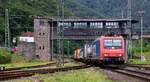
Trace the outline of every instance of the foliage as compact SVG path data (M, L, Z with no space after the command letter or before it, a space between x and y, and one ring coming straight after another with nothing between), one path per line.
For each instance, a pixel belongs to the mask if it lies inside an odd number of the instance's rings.
M144 40L143 43L143 54L142 55L144 55L146 59L145 63L144 61L143 63L140 59L141 57L141 45L140 41L133 41L133 46L132 51L133 55L132 59L129 59L128 63L131 64L144 64L149 65L150 63L150 54L149 56L150 52L150 41L148 40Z
M65 2L65 6L69 9L67 10L70 10L70 13L71 11L74 15L75 13L75 16L83 17L92 16L98 16L103 18L106 16L103 14L99 13L95 10L89 7L88 6L81 3L79 2L81 1L84 2L84 0L83 1L81 0L79 1L75 0L66 0Z
M38 60L34 59L30 60L18 55L10 53L11 52L4 50L6 49L0 49L0 66L5 66L9 68L16 67L28 66L39 65L48 63L49 62L45 62Z
M8 63L11 62L11 54L5 50L4 49L0 49L0 64L4 63Z
M122 13L124 13L124 18L127 18L127 6L128 0L66 0L66 3L70 11L71 11L76 14L74 15L81 16L97 16L107 18L122 18ZM150 13L150 0L132 0L132 18L136 19L140 19L140 17L137 13L137 12L143 10L141 11L146 11L146 13L144 15L144 27L149 27L150 25L149 21L150 17L150 15L147 13ZM69 1L73 1L74 3L68 5L67 2L69 3Z
M69 55L72 55L73 54L75 49L78 48L82 48L83 47L84 41L80 40L75 40L77 41L71 40L65 40L64 41L63 45L64 44L63 46L64 50L64 54L68 55L68 50L69 50ZM57 50L58 47L57 42L58 41L54 40L54 53L57 53L58 48ZM68 45L68 41L69 41L69 47ZM69 48L69 49L68 49L68 48Z
M0 48L0 63L2 64L9 63L13 63L22 62L26 62L28 60L24 58L24 57L16 55L17 54L12 54L8 51L5 49Z
M79 40L79 41L67 40L64 41L64 49L65 51L64 51L65 54L68 54L68 50L69 50L69 54L72 55L74 52L75 49L77 49L77 48L82 48L84 46L83 44L84 44L84 41ZM68 41L69 41L69 46L68 46ZM68 49L69 48L69 49Z
M134 55L134 56L139 57L140 57L141 53L141 45L140 41L134 41L133 44L133 51L132 51ZM148 55L150 52L150 41L148 40L144 40L143 45L143 55L145 55L147 59L150 59L150 56Z
M9 9L10 25L11 33L11 37L15 37L19 35L23 32L29 31L33 31L33 20L35 16L56 16L57 14L57 7L58 3L57 0L0 0L0 40L2 40L3 37L4 39L4 24L5 10L6 8ZM70 13L65 7L65 15L72 15L72 13ZM0 41L0 45L3 44L4 40L3 41Z

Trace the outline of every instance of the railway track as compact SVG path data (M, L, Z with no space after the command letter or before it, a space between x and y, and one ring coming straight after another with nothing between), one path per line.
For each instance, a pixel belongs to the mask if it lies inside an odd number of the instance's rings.
M61 72L65 71L74 70L82 69L90 67L90 65L78 65L80 66L76 66L61 68L52 68L42 69L38 69L24 70L17 70L5 71L1 71L0 74L0 81L11 79L19 78L20 77L24 77L31 76L37 74L43 74L50 73Z
M11 68L7 68L3 70L2 71L9 71L18 70L24 69L28 68L26 69L33 68L38 68L51 66L57 64L54 62L52 63L50 63L41 65L31 66L21 67ZM68 63L68 61L63 62L66 63ZM0 72L1 72L1 71L0 71Z
M125 68L121 69L108 69L114 72L120 73L123 74L134 77L139 79L143 79L142 80L150 82L150 71L142 70L138 70L132 69Z
M125 65L128 67L132 67L144 70L150 70L150 66L142 65L134 65L129 64Z

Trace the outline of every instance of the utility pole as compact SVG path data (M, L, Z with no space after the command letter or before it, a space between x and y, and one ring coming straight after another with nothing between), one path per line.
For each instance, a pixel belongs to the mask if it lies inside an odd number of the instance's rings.
M121 14L121 18L124 19L124 11L122 9Z
M143 20L144 22L143 18L143 14L146 12L144 11L138 11L139 16L140 15L141 22L140 26L141 24L141 40L140 38L141 42L141 61L145 61L145 57L143 55Z
M51 46L52 50L51 48L51 60L53 60L54 54L54 41L53 43L54 37L54 31L53 33L54 29L53 20L52 18L52 31L51 36L52 34L51 40L52 38L51 42L52 41Z
M10 34L9 21L9 10L7 9L5 9L5 47L8 49L10 49L11 45L10 38L11 40Z
M129 34L128 38L129 40L128 45L130 46L128 46L130 50L129 49L129 53L132 60L133 53L132 52L132 22L131 24L132 20L132 0L128 0L128 8L127 17L129 20L127 24L128 26L127 30L128 29Z
M70 49L70 41L68 41L68 51L67 49L68 53L68 57L69 57L70 51L69 47Z
M64 67L64 26L62 26L62 38L61 36L62 40L62 64ZM64 0L61 0L61 4L62 14L62 20L64 20ZM65 23L63 22L62 22L63 24Z
M57 66L60 67L61 66L60 63L61 65L60 58L61 51L60 46L60 28L59 24L60 20L60 2L61 1L57 0L58 1L57 10L57 17L58 15L57 20Z
M63 23L64 15L64 1L62 0L58 0L59 5L58 3L57 7L58 9L57 10L57 14L58 18L57 21L58 19L57 24L57 42L58 46L57 44L58 49L57 47L58 61L58 65L59 67L64 66L64 49L63 40L64 36L63 38L64 30L62 25L62 27L58 25L60 24L58 23ZM63 21L60 20L61 18L62 20Z

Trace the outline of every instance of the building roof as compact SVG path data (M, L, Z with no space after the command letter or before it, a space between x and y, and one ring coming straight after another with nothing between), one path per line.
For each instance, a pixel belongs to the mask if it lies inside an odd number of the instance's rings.
M70 17L62 19L58 19L57 17L35 17L35 19L48 19L50 21L58 21L63 22L61 21L66 22L127 22L131 21L133 23L138 23L138 20L137 20L131 19L133 20L127 19L108 19L94 18L75 18L71 17L70 19Z
M34 33L32 32L23 32L22 31L21 36L28 37L34 37Z
M64 20L59 20L61 23L61 21L68 22L129 22L130 20L128 19L62 19ZM133 23L137 23L139 21L135 20L131 20L131 22ZM53 20L56 21L58 20Z

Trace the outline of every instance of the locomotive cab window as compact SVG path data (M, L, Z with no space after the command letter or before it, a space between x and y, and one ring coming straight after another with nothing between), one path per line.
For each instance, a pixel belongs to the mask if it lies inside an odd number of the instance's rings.
M113 40L113 46L118 47L122 46L121 45L121 40Z
M122 41L120 40L115 39L117 40L113 39L110 39L112 40L104 40L104 47L105 49L109 49L113 48L118 49L122 48Z
M104 46L107 47L111 47L112 45L112 40L104 40Z

